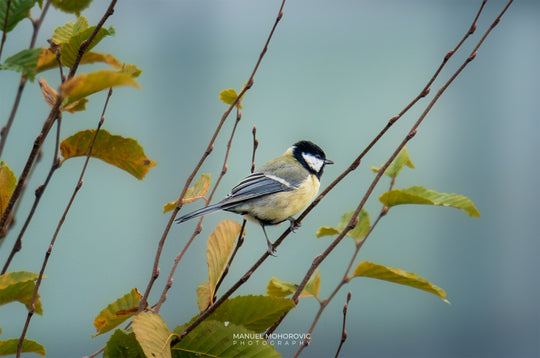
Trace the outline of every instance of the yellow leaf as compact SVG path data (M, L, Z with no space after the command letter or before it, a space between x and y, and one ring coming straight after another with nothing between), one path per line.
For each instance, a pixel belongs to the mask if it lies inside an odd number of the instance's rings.
M106 162L126 171L141 181L149 170L157 164L156 162L151 160L145 155L144 150L135 139L122 137L117 135L111 135L107 130L100 130L97 136L92 152L92 157L100 159ZM65 160L77 156L86 156L95 133L95 130L87 130L76 133L63 141L60 146L61 153Z
M318 298L319 290L320 292L321 279L319 274L319 270L317 270L310 278L303 290L300 296L301 297L313 297Z
M14 190L17 182L16 178L13 172L5 163L4 161L1 161L0 166L0 215L3 213Z
M81 59L80 64L90 64L94 63L99 62L105 63L117 69L121 69L122 63L111 54L106 54L94 52L89 52L85 53ZM49 48L42 47L42 51L39 56L36 68L37 73L58 67L58 62L55 54L53 50Z
M291 283L282 281L272 276L267 286L267 293L269 296L278 297L282 298L292 294L296 291L298 285Z
M209 295L211 303L215 292L216 286L220 278L226 267L229 257L232 253L237 238L241 229L241 225L236 222L229 220L225 220L220 222L214 231L209 236L207 246L207 259L209 270Z
M232 88L222 90L219 95L220 100L221 100L225 103L230 105L233 104L236 99L238 95L236 91ZM237 105L236 105L238 109L242 109L242 103L241 103L243 98L241 98L237 103Z
M446 292L441 288L431 283L426 279L411 272L407 272L400 269L388 267L370 262L361 262L356 268L353 274L353 277L360 277L360 276L373 278L383 280L413 287L433 294L439 297L448 304L449 302L446 298Z
M171 358L170 339L172 335L166 324L159 315L149 312L142 312L133 318L133 331L139 344L147 357L158 358Z
M46 80L42 78L38 79L38 80L42 93L47 104L51 107L53 107L57 97L57 92L53 88L49 86ZM86 109L86 104L89 100L85 98L82 98L70 104L64 108L61 109L72 113L79 111L82 111Z
M201 174L200 178L196 181L193 187L188 188L184 197L182 201L183 204L190 203L202 198L206 199L205 196L208 192L211 181L211 178L210 174ZM175 208L177 204L177 200L168 203L163 206L163 213L171 211Z
M137 313L140 301L142 297L141 293L134 287L129 293L114 301L101 311L94 321L94 325L97 331L94 337L107 332L113 329L122 323L127 319Z
M196 291L197 295L197 301L198 307L201 312L211 305L210 292L209 281L207 280L203 282L198 286Z
M63 106L64 107L82 98L103 90L119 86L131 86L140 89L139 85L130 73L111 70L102 70L86 74L80 74L65 82L60 88L60 93L64 99Z

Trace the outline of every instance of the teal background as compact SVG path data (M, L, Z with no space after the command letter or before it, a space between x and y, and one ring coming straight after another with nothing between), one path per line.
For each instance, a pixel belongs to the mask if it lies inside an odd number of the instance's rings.
M540 351L538 188L538 142L540 27L540 3L533 0L516 0L470 64L437 103L407 148L417 169L404 169L395 186L401 188L419 184L438 191L465 195L474 201L483 217L472 219L456 209L424 206L398 206L385 217L360 253L359 261L367 260L417 273L446 290L451 306L423 291L375 280L355 279L329 304L312 336L312 344L303 352L306 357L333 357L341 335L342 309L348 289L353 291L347 321L348 337L340 357L539 357ZM278 11L280 1L120 1L106 26L114 25L117 36L103 40L95 51L114 54L122 61L133 63L144 71L139 79L142 89L118 88L111 99L103 129L138 140L149 157L159 163L142 182L96 159L91 162L82 188L58 238L40 292L45 314L33 317L27 337L45 345L49 357L79 357L93 353L104 345L109 335L93 338L93 319L103 307L136 286L143 292L149 279L157 243L170 216L161 214L162 204L176 199L187 177L202 154L226 106L217 97L222 89L233 87L239 90L250 74ZM454 47L468 29L481 2L477 1L350 1L290 0L248 95L228 163L229 170L217 192L218 199L248 173L251 163L252 128L255 124L260 145L256 157L257 166L278 155L298 139L312 139L337 163L324 172L322 188L341 173L385 124L418 94L448 51ZM368 168L384 162L439 88L467 56L506 2L489 1L478 23L478 29L444 69L428 97L406 114L365 158L360 168L346 178L305 220L301 229L279 246L278 257L269 259L236 294L264 294L270 277L299 283L314 257L326 248L331 238L314 238L318 226L337 224L342 213L354 209L374 176ZM26 234L23 249L9 269L38 272L53 232L79 175L83 159L68 160L55 175ZM240 218L225 212L206 217L203 231L181 263L161 314L171 329L189 320L197 311L195 289L207 277L206 238L220 220ZM2 159L19 175L48 110L36 82L28 84ZM4 262L33 199L33 190L43 181L50 164L54 141L51 135L44 147L44 155L23 199L16 226L0 249L0 263ZM157 301L174 258L192 233L195 222L172 227L160 265L161 275L152 292L151 302ZM260 229L248 223L247 239L223 287L230 287L266 249ZM320 267L322 282L321 297L327 297L343 274L354 247L346 239ZM92 95L86 113L63 115L62 138L97 125L105 98L105 93ZM289 314L278 333L306 333L319 305L314 299L306 298ZM26 316L24 305L12 304L0 308L1 339L19 336ZM234 118L230 117L217 141L214 151L200 171L217 179ZM20 75L2 71L0 83L0 119L6 121ZM8 37L2 60L28 45L32 25L25 20ZM55 27L75 18L51 9L41 30L37 45L45 46ZM109 2L97 0L83 13L92 25L98 22ZM366 206L374 219L380 208L377 198L389 185L383 180ZM297 349L291 343L276 348L287 358ZM42 74L54 87L59 83L57 70ZM274 240L285 226L267 230ZM104 67L82 65L81 72ZM186 207L185 211L201 207L199 202Z

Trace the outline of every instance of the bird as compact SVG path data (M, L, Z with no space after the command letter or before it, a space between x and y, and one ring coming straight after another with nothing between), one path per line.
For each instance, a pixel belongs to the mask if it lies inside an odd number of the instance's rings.
M276 256L272 244L267 235L265 227L271 225L276 225L289 220L292 232L299 226L293 217L307 206L312 199L317 195L320 185L320 179L326 165L335 163L327 158L324 152L317 144L307 140L301 140L292 145L284 154L268 162L238 183L224 199L215 204L191 212L176 219L175 223L181 223L197 217L222 210L242 215L246 219L260 225L266 238L267 251L271 256Z

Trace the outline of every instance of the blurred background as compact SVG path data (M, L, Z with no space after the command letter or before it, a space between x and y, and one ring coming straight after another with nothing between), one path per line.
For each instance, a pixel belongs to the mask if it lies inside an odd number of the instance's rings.
M441 192L462 194L474 201L482 216L476 220L453 208L414 206L393 207L364 246L358 258L417 273L446 290L451 306L424 291L372 279L355 279L339 293L325 311L303 356L309 357L333 357L341 336L342 310L348 289L352 291L347 324L348 337L340 357L536 357L540 356L539 258L538 124L540 81L540 2L532 0L515 1L470 64L437 103L407 148L417 169L404 169L396 183L397 189L419 184ZM56 243L40 293L45 315L33 317L27 337L45 345L48 357L80 357L91 354L107 343L108 335L92 338L94 318L101 309L136 286L143 292L150 277L156 246L170 215L162 213L162 205L177 198L191 170L201 156L226 106L218 98L220 90L232 87L238 91L250 75L276 16L281 1L216 0L208 1L119 1L106 26L114 25L117 35L102 41L94 51L112 53L122 61L135 64L144 71L138 80L143 89L119 88L114 91L103 128L115 134L136 138L156 165L142 182L96 159L91 162L79 194ZM229 170L215 196L222 197L251 169L252 129L255 124L260 145L256 155L257 166L282 153L293 143L304 138L318 143L337 164L327 168L322 179L323 188L345 169L382 127L420 92L446 55L467 32L481 1L341 1L298 0L286 2L283 16L247 97L228 163ZM299 283L314 257L325 249L332 238L314 238L319 225L336 225L343 213L355 208L374 176L368 166L383 164L432 97L467 56L506 2L489 0L474 34L453 58L432 87L431 95L408 112L365 158L360 167L348 177L304 220L302 228L280 245L277 258L270 258L236 294L264 294L270 277ZM80 173L84 159L68 160L55 175L26 234L23 251L17 255L9 270L39 271L47 246ZM171 330L197 314L195 287L207 278L206 238L220 220L241 218L225 212L205 217L203 231L180 264L162 314ZM36 82L28 84L2 159L19 176L34 140L49 110ZM33 199L32 191L46 178L54 143L52 135L43 147L44 154L20 206L18 223L0 249L0 262L4 262ZM227 288L241 276L266 249L260 228L248 223L247 239L222 288ZM194 230L195 221L172 227L161 261L161 276L154 287L149 302L157 301L174 258ZM352 255L353 243L345 240L320 267L322 299L332 292ZM85 113L63 115L62 139L82 129L97 127L106 93L91 96ZM319 306L313 298L304 298L281 325L277 333L306 333ZM26 315L23 305L11 304L0 308L1 339L19 337ZM200 171L217 179L234 119L231 115L216 143L214 151ZM2 71L0 85L0 118L7 121L20 75ZM28 46L32 26L27 19L9 34L2 59ZM56 27L76 18L51 8L40 32L37 44L44 47ZM109 1L97 0L83 13L92 25L98 23ZM374 220L382 205L376 199L389 185L385 178L366 205ZM298 346L291 341L275 348L285 357L291 356ZM58 85L57 70L41 74L54 87ZM282 233L286 225L267 230L274 240ZM88 72L105 66L81 66L79 72ZM184 208L185 212L202 206L199 201Z

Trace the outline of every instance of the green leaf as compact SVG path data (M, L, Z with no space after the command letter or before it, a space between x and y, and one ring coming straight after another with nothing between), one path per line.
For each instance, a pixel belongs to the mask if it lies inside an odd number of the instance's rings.
M142 296L137 288L133 288L130 292L110 304L100 312L98 316L95 318L94 323L97 333L92 337L94 337L107 332L115 328L133 315L137 313L140 301Z
M25 271L17 271L0 275L0 305L16 301L23 303L29 310L30 308L33 294L35 287L35 282L38 278L38 274ZM35 312L41 315L43 314L42 305L38 295L35 304Z
M102 70L87 74L80 74L65 82L60 88L61 95L64 97L63 107L64 107L80 99L100 91L114 87L123 86L131 86L140 89L140 87L134 78L128 73L111 70Z
M293 283L282 281L272 276L267 286L267 293L269 296L278 297L282 298L295 293L299 285ZM318 298L318 296L320 289L320 282L319 269L310 278L308 282L302 291L299 297L314 297Z
M158 358L171 358L170 340L172 335L163 319L159 315L149 312L141 312L134 317L133 322L133 328L136 338L145 354L147 357Z
M210 320L205 320L178 343L172 347L172 351L174 358L194 357L198 356L203 357L215 357L226 358L247 357L268 358L281 357L281 355L269 344L256 333L238 325ZM185 329L185 326L181 326L173 331L179 334Z
M238 236L241 230L241 225L236 222L229 220L225 220L220 222L214 230L209 236L207 244L207 261L209 269L209 296L212 303L215 292L216 286L221 276L225 270L228 260L234 248Z
M135 78L139 77L139 75L143 72L138 67L132 64L128 64L124 63L121 66L120 71L118 72L127 74Z
M134 333L127 333L119 329L117 329L110 338L107 343L103 355L104 358L146 358L143 351L136 338Z
M0 215L3 213L14 190L17 182L17 180L12 170L6 165L4 161L0 161Z
M439 297L448 304L446 292L441 288L429 282L428 280L413 273L404 271L400 269L387 267L370 262L361 262L355 269L352 277L368 277L400 284L416 288L433 294Z
M464 211L468 216L475 217L480 217L480 214L472 201L465 196L454 194L439 193L435 191L427 189L421 186L415 186L405 189L396 189L382 194L379 200L388 207L405 204L423 204L441 206L448 206L457 208Z
M75 60L78 55L79 49L83 42L89 39L94 30L95 30L96 26L92 26L80 31L75 33L70 37L68 42L62 44L60 49L61 61L63 65L69 67L73 66ZM85 51L89 51L99 43L104 37L114 35L115 32L113 27L105 28L101 27L98 31L90 44Z
M65 12L70 13L74 13L78 16L80 12L88 7L92 1L93 0L52 0L52 5L58 9Z
M31 81L35 79L37 63L41 52L41 48L35 48L31 49L27 49L23 50L12 56L6 59L4 63L0 65L0 70L10 70L20 72L25 76Z
M79 16L75 23L69 22L63 25L56 28L51 39L54 44L58 45L62 45L68 43L71 37L89 28L88 20L83 16Z
M366 209L362 209L358 216L358 222L355 227L345 235L355 239L356 242L364 238L370 230L370 219L369 214ZM351 211L342 215L341 219L337 227L332 227L324 226L319 228L316 234L317 239L323 236L335 235L339 234L345 229L355 211Z
M229 322L241 326L258 333L263 332L274 324L284 313L289 311L295 306L294 302L290 299L259 295L257 296L250 295L246 296L239 296L231 299L227 299L223 304L216 309L211 318L216 321Z
M199 199L204 199L206 200L205 196L208 192L211 181L211 177L210 174L201 174L200 178L196 181L193 187L188 188L182 202L184 204L193 202ZM168 203L163 206L163 213L171 211L176 207L178 200Z
M415 167L411 159L408 155L406 147L404 147L393 161L386 170L384 174L385 174L391 178L396 178L400 173L404 166L408 166L409 168L414 169ZM374 172L378 172L379 168L371 166L371 170Z
M44 347L36 341L24 339L22 349L22 353L36 353L42 356L45 356L46 352ZM4 341L0 341L0 356L13 355L17 353L17 349L19 338L15 339L11 339Z
M238 96L236 92L233 88L229 88L224 90L220 92L219 97L223 102L230 105L234 102L237 97ZM238 109L242 109L241 99L237 104Z
M29 16L29 12L31 8L36 4L36 0L12 0L10 4L9 12L7 12L7 5L8 1L2 0L0 3L0 32L4 31L4 28L6 28L6 32L9 32L15 28L15 27L20 21ZM5 18L7 13L7 19Z
M151 168L158 164L146 156L143 149L135 139L122 137L117 135L111 135L107 130L100 130L97 136L92 152L92 157L97 158L126 171L141 181ZM84 130L76 133L63 141L60 146L60 150L64 160L78 156L86 156L89 150L90 144L95 134L95 130Z

